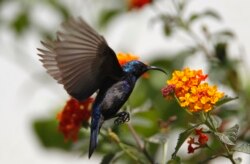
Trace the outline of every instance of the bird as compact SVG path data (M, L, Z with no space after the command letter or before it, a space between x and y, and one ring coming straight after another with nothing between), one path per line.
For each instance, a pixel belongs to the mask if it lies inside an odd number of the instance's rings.
M109 46L104 37L99 34L80 17L77 18L72 18L62 23L62 30L59 30L56 34L56 39L54 40L40 41L44 48L38 48L40 59L48 74L52 76L59 84L62 84L69 95L79 101L82 101L88 98L96 92L97 94L94 102L92 106L91 122L90 127L89 157L90 159L98 143L98 135L103 122L112 118L116 118L114 122L116 124L124 123L130 119L129 113L124 111L119 113L120 109L128 99L133 90L136 82L141 75L150 70L157 70L167 74L164 70L158 67L148 65L138 60L132 60L121 67L115 53Z

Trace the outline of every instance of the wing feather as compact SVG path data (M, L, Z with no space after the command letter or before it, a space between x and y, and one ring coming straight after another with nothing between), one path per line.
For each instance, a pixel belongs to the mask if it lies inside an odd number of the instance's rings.
M63 31L57 32L57 40L51 41L41 42L46 49L37 49L41 52L38 54L41 58L40 61L41 61L49 74L60 83L64 84L64 87L69 94L75 98L79 100L83 100L87 98L92 95L95 91L103 87L104 82L108 78L117 79L121 77L124 73L118 62L115 54L111 48L107 44L104 38L95 31L83 20L81 18L77 19L70 19L69 21L62 24Z

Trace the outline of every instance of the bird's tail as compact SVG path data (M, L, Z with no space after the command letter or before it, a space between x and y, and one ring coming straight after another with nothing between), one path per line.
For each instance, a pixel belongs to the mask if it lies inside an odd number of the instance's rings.
M97 145L98 141L98 137L99 129L101 128L103 121L103 116L100 116L99 119L95 118L92 117L91 124L91 133L90 137L89 150L89 158L91 157Z

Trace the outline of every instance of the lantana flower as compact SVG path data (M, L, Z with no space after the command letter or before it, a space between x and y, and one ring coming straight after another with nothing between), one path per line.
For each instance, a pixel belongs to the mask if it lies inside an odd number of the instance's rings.
M81 102L80 102L75 99L71 98L72 99L68 100L62 111L57 115L57 119L59 122L59 126L58 128L61 133L63 133L64 137L66 141L68 140L77 141L79 131L83 124L88 122L90 118L91 114L91 107L93 102L93 98L89 98Z
M116 54L118 55L117 56L119 64L122 66L129 62L133 60L139 60L139 57L130 53L124 53L120 52Z
M167 81L167 86L162 89L162 93L164 97L169 97L173 92L176 97L180 103L181 107L186 108L191 112L197 112L202 111L207 112L213 109L213 107L219 99L221 99L224 95L224 93L217 90L217 86L211 86L206 82L204 82L208 76L208 75L203 74L202 70L191 70L188 68L186 68L182 70L184 71L175 71L172 73L172 77L171 79Z

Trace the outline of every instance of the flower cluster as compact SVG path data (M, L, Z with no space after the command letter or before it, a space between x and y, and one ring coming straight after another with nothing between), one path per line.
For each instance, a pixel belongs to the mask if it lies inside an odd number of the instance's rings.
M191 137L189 139L187 142L188 144L188 153L193 153L195 150L203 147L207 144L208 140L208 136L202 132L202 128L200 129L195 129L195 132L198 137L198 142L195 142L195 138ZM199 145L195 147L193 145Z
M140 58L137 56L133 55L129 53L123 53L121 52L117 54L118 61L121 66L122 66L129 62L133 60L137 60Z
M61 112L59 114L58 112L57 118L59 122L59 126L58 128L61 133L63 133L65 140L71 140L76 141L78 138L78 133L83 124L88 122L91 115L91 111L90 111L93 100L94 99L90 98L87 99L82 102L80 102L75 99L71 98L72 99L68 100L65 106Z
M129 0L129 8L133 9L134 8L139 9L143 7L148 4L152 3L152 0Z
M187 108L190 112L194 112L203 111L207 112L211 110L218 100L224 96L224 93L220 92L217 90L217 86L211 86L207 83L206 82L202 83L206 79L208 75L204 75L201 70L190 70L189 68L185 68L183 71L174 71L172 75L172 79L171 79L167 81L167 85L166 87L162 89L162 92L164 97L171 96L170 94L174 93L174 94L177 98L181 106Z
M139 60L139 57L135 55L128 53L123 53L121 52L117 54L117 58L120 65L123 66L127 63L134 60ZM149 76L150 75L146 72L141 76L144 78L148 78Z

